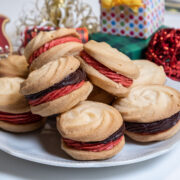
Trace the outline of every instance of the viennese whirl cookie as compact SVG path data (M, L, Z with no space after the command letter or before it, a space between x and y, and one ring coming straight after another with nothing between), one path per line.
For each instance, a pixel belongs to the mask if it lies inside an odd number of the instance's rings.
M72 56L67 56L69 57L60 58L56 60L50 62L46 64L40 68L30 73L27 79L22 83L20 92L27 98L29 103L31 107L31 111L35 114L38 114L44 117L64 112L70 109L78 103L86 99L92 90L93 87L90 82L87 81L85 72L79 67L81 63L77 59Z
M54 31L46 32L41 32L30 41L27 45L24 53L28 63L30 64L30 69L31 71L39 68L43 65L51 61L63 56L68 55L76 55L83 49L83 45L78 33L77 33L75 29L71 29L61 28L59 29Z
M75 159L80 160L91 160L106 159L111 157L117 154L123 147L125 142L124 135L124 126L122 118L120 114L116 109L111 106L101 103L90 101L84 101L79 104L69 111L68 111L57 117L57 127L62 136L62 142L61 146L64 151L68 154Z
M28 65L26 61L26 58L24 56L16 55L11 55L9 56L8 57L8 58L0 60L0 77L17 77L26 78L28 75Z
M152 62L147 60L133 60L133 62L139 69L140 73L138 78L133 81L133 83L131 87L134 87L140 85L146 85L157 84L161 85L165 84L166 80L166 75L162 66L159 66Z
M43 126L45 122L45 119L38 115L35 115L30 112L30 108L27 101L24 97L24 96L19 93L20 87L20 82L21 84L24 80L20 78L9 78L5 77L7 78L0 78L0 124L0 128L7 131L20 133L33 131Z
M124 120L125 120L126 132L127 135L136 141L145 142L164 140L170 138L180 130L180 93L174 89L166 86L158 85L143 85L132 88L130 92L126 98L119 99L114 103L114 107L121 113Z
M107 43L103 42L100 43L92 40L90 41L84 45L84 51L81 52L79 57L77 58L80 60L82 68L85 70L93 84L116 96L124 96L128 93L129 89L128 88L133 84L133 80L137 78L139 74L139 70L137 66L125 55L117 50L109 46Z

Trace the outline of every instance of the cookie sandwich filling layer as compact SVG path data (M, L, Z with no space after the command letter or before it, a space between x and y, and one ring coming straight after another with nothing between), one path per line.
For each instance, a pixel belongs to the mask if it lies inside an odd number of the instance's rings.
M42 118L42 117L38 115L33 114L30 112L18 114L7 113L5 112L0 112L0 121L2 121L13 124L28 124L37 122L43 119Z
M32 106L37 106L37 105L51 101L66 95L72 92L73 91L78 89L84 85L86 79L86 75L84 71L83 70L79 68L74 72L68 75L68 76L58 83L57 83L50 87L37 93L24 96L28 99L29 104Z
M80 56L87 64L91 66L99 72L108 78L115 82L120 84L125 87L127 87L127 88L131 86L133 82L133 80L129 78L117 73L113 71L107 67L100 63L91 56L84 51L83 50L80 54Z
M126 130L130 132L137 133L137 134L148 135L160 133L168 130L177 124L180 120L180 111L168 118L160 120L155 122L149 123L139 123L125 122Z
M83 41L78 38L74 36L64 36L66 37L61 37L50 41L46 43L42 46L33 52L29 59L28 58L28 63L31 64L32 64L33 61L39 56L43 53L56 46L62 44L70 42L72 42L83 43L81 42Z
M124 123L120 128L119 130L118 130L106 139L102 141L90 142L84 142L76 141L69 139L63 138L63 141L67 146L77 150L82 150L86 151L99 152L107 150L110 150L115 146L120 143L124 136L124 132L125 128Z

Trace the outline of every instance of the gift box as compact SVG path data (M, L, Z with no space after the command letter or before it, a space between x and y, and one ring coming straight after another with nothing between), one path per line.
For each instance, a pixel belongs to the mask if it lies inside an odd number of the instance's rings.
M94 33L89 35L89 39L94 40L100 42L105 42L112 46L112 47L117 49L121 52L125 54L133 60L140 59L144 59L145 57L145 52L148 45L151 39L151 37L150 37L147 39L143 39L128 37L112 35L104 33L98 32L99 33Z
M116 35L126 36L146 39L151 35L163 24L164 18L165 5L164 0L142 0L142 7L138 8L137 12L134 11L129 7L125 5L117 6L114 7L109 9L101 6L101 32Z

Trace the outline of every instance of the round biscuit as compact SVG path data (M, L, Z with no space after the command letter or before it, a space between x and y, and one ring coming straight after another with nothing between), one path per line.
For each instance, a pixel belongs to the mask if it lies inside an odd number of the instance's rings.
M139 133L134 133L129 131L125 131L125 134L132 139L138 142L149 142L160 141L168 139L175 135L180 129L180 119L179 122L174 126L168 130L166 131L154 134L147 135L137 134Z
M84 50L92 57L99 62L113 71L115 71L115 72L130 78L135 79L137 78L139 74L139 70L137 66L130 60L130 58L116 49L111 47L110 45L104 42L97 42L93 40L90 40L89 42L84 45Z
M174 89L167 86L159 85L142 85L132 88L127 97L121 99L117 99L113 105L121 114L124 120L129 122L133 122L146 123L153 122L167 118L171 117L171 116L180 111L180 92Z
M73 158L77 160L101 160L110 158L116 155L117 153L121 151L125 144L125 138L123 137L124 138L120 141L121 142L112 148L113 149L97 152L88 151L78 150L69 147L63 142L61 142L61 146L62 150L63 150L69 155Z
M30 107L33 114L37 114L43 116L41 117L45 117L53 115L60 113L62 113L69 110L77 104L82 101L86 100L91 91L92 91L93 87L91 83L89 82L85 82L85 84L78 89L77 89L70 93L54 100L41 104L36 106L32 106Z
M73 36L79 38L79 34L77 33L75 29L71 28L72 29L64 28L60 28L60 29L52 31L46 32L42 32L44 31L39 32L37 36L36 36L29 42L25 48L24 54L27 60L28 60L34 51L38 49L46 43L55 39L66 36Z
M20 88L20 84L24 81L24 79L17 77L2 77L4 78L0 78L0 111L4 112L17 114L24 113L30 111L30 108L27 101L23 95L19 93Z
M31 72L26 80L21 84L21 88L20 91L23 95L27 95L36 93L46 89L61 81L70 74L74 72L79 68L80 64L80 62L75 57L71 56L66 56L68 57L62 57L54 61L52 61L46 64L39 69L36 70Z
M134 79L132 86L130 88L140 85L144 85L157 84L161 85L165 84L166 80L166 75L162 66L159 66L152 62L147 60L134 60L133 62L139 69L140 73L138 78L136 79Z
M89 101L84 101L79 104L69 111L66 112L62 114L57 117L57 128L62 136L65 138L70 139L77 141L86 142L100 141L104 140L110 136L120 128L123 124L123 120L120 114L116 109L109 105L97 102Z

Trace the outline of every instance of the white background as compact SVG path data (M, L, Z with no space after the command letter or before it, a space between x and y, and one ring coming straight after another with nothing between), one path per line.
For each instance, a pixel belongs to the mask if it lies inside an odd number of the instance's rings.
M129 180L135 180L133 179L142 180L180 180L180 142L175 149L167 154L154 159L139 163L125 166L106 168L77 169L69 168L52 167L38 164L19 159L11 156L5 153L0 151L0 180L23 179L36 179L51 180L56 179L69 180L67 179L78 180L103 179L103 180L107 179L112 180L116 179ZM14 23L18 18L23 8L30 4L27 2L32 2L35 0L0 0L0 14L3 14L9 17L11 21L7 26L6 30L11 38L14 38L15 34L15 25ZM166 25L174 27L180 27L180 15L177 15L168 13L166 14L165 23ZM99 9L98 0L85 0L90 4L92 4L94 12L99 16Z

